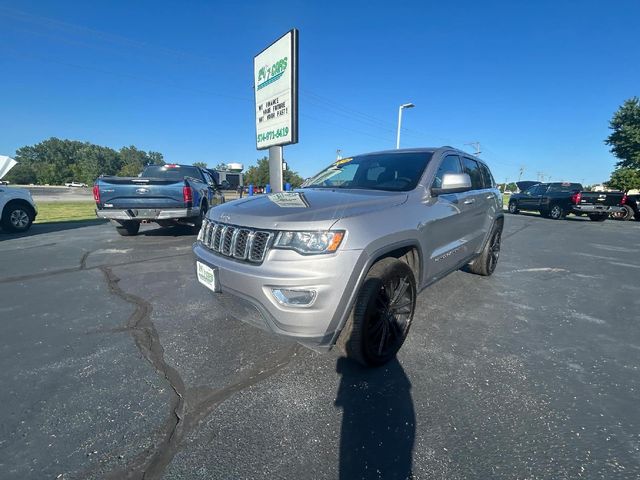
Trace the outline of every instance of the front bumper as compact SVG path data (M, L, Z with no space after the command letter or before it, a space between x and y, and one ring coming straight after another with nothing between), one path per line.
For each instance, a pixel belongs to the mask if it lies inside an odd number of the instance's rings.
M619 213L624 211L624 207L615 206L593 205L572 205L572 210L577 213L587 213L585 214L594 213L607 213L605 214L614 213Z
M367 261L361 250L345 250L329 255L305 256L289 250L270 249L261 265L247 263L219 255L204 247L199 241L192 246L196 259L216 270L220 292L214 295L221 306L242 321L279 335L291 338L315 350L324 351L330 349L348 314L359 279L359 275ZM317 294L315 301L307 308L281 305L272 294L272 288L282 288L315 290Z
M125 221L130 220L165 220L195 217L199 216L200 212L200 208L166 209L153 209L133 208L131 209L97 209L96 214L98 217L112 220L121 220Z

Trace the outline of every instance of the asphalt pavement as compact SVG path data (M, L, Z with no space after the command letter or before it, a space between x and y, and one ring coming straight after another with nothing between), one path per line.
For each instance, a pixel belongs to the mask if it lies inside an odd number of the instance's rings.
M107 222L34 225L28 235L0 235L0 479L164 478L169 479L329 479L382 478L479 479L638 479L640 471L640 222L593 222L579 218L557 221L526 215L507 215L500 263L493 277L483 278L459 270L421 293L410 335L396 361L378 369L364 370L334 353L318 354L236 320L234 309L197 284L190 247L195 238L184 230L144 226L139 237L120 237Z

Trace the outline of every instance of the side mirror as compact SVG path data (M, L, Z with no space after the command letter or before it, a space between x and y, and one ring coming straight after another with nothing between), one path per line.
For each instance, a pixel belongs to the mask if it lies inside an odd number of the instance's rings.
M432 188L430 193L434 196L445 194L457 193L467 191L472 189L471 180L468 174L464 173L444 173L442 180L442 184L440 188Z

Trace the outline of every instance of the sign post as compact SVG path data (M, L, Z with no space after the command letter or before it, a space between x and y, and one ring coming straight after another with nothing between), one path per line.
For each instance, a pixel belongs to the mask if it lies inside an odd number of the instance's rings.
M274 192L281 192L283 185L283 173L282 166L284 145L298 143L298 29L292 29L254 57L254 80L256 135L256 146L258 150L269 148L269 167L270 183Z

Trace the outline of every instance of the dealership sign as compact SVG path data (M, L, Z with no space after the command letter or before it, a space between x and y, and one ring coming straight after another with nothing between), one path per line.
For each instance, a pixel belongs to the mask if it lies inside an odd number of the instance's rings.
M256 143L257 149L264 149L273 146L292 144L298 142L298 29L292 29L260 53L254 57L254 80L256 127Z

